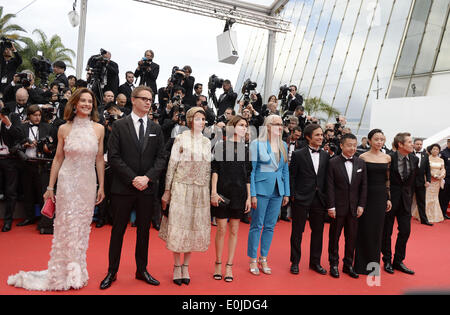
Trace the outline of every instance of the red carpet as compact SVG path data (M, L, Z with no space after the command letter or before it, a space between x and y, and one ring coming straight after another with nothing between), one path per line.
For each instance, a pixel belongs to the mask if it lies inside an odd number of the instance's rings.
M214 280L212 276L214 270L215 252L214 241L215 227L212 227L211 245L207 253L193 253L190 270L191 285L179 287L172 283L173 256L165 247L165 243L159 239L155 230L151 229L149 259L149 272L162 283L159 287L153 287L134 279L135 267L134 257L135 229L129 227L126 234L118 278L108 290L103 291L99 290L99 284L107 272L109 239L111 227L107 226L97 230L93 225L88 253L88 270L90 277L88 286L80 290L51 293L32 292L6 285L8 275L16 273L20 270L42 270L46 268L50 250L52 236L39 235L34 226L16 227L14 222L13 229L9 232L0 234L0 294L76 294L89 295L93 294L174 295L285 295L312 294L402 294L411 290L450 290L450 277L448 273L448 264L450 260L450 251L447 246L450 235L450 220L428 227L413 220L411 236L408 243L405 264L417 273L413 276L397 272L392 276L382 271L381 276L381 286L367 286L365 275L356 280L341 272L341 278L335 279L328 274L324 276L308 270L310 230L308 224L305 230L302 246L303 257L300 266L300 274L296 276L289 273L290 238L291 224L282 221L276 225L274 238L268 259L273 271L271 276L266 275L252 276L248 270L248 260L246 256L247 238L249 226L241 223L237 248L233 269L235 281L231 283ZM326 223L322 264L328 271L328 224ZM343 242L341 242L340 255L343 256ZM225 251L223 264L227 256Z

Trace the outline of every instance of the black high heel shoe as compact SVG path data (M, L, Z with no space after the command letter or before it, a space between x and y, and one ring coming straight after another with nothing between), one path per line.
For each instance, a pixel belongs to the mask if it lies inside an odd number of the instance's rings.
M176 278L176 280L174 277L173 281L173 283L174 283L179 286L183 285L182 284L182 279L180 278ZM175 278L175 268L181 268L181 265L174 265L174 276Z
M222 280L222 274L214 274L213 277L215 280ZM215 262L215 265L220 265L223 263L219 262Z
M233 280L233 276L225 276L224 278L225 282L232 282ZM234 264L228 264L227 262L226 266L231 268L233 265Z
M182 283L187 284L185 285L189 285L190 281L189 273L186 274L188 274L186 278L184 275L184 273L182 270ZM188 265L183 264L182 267L186 267L186 269L190 266Z

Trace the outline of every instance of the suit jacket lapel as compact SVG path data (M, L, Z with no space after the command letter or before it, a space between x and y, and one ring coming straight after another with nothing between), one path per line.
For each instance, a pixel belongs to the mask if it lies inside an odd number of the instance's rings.
M350 184L350 180L348 176L347 170L345 166L345 160L342 156L341 154L339 157L340 160L339 167L341 170L343 174L347 181L347 184ZM355 167L352 168L355 169Z
M305 159L307 163L309 168L311 169L313 174L317 176L317 174L315 172L314 166L309 149L307 146L306 149L304 151ZM320 169L320 163L319 165L319 171Z
M144 152L147 146L149 140L149 136L151 127L150 125L151 123L149 119L147 122L147 127L145 133L144 143L143 145L142 152Z
M127 123L131 138L132 138L139 153L140 149L139 143L138 139L131 115L129 115L129 116L124 119L127 119Z

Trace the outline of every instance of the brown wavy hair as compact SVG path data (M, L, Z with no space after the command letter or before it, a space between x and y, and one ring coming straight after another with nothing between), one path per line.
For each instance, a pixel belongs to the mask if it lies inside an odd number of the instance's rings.
M93 104L91 112L90 117L94 122L98 122L99 120L99 116L97 108L97 102L96 98L94 94L90 89L86 88L80 88L76 90L68 101L65 107L64 114L64 120L69 121L73 121L73 120L76 115L75 111L74 111L76 106L78 103L81 97L81 95L86 93L90 94L93 100Z

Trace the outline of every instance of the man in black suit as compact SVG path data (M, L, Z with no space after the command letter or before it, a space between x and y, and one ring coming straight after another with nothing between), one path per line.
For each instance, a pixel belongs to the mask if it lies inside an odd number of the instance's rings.
M447 211L450 199L450 138L448 138L447 141L447 148L441 151L441 157L444 161L446 171L445 184L443 188L444 189L440 189L439 196L439 200L443 214L444 218L448 220L450 218L447 214Z
M410 133L398 133L394 139L394 145L397 150L391 154L390 175L390 191L392 206L392 210L387 213L385 217L382 245L382 250L384 266L385 271L392 274L396 269L408 274L414 274L414 272L406 267L403 262L406 255L406 247L409 237L411 229L411 208L418 166L418 158L413 155L413 142ZM398 228L398 233L395 248L395 254L392 262L391 240L395 218L397 218Z
M118 94L123 94L125 95L127 100L125 106L131 110L132 106L131 99L131 94L135 87L133 83L135 78L135 77L133 73L134 72L128 71L126 73L126 82L123 84L119 86Z
M22 59L20 55L17 51L13 43L11 41L10 47L5 47L3 51L0 51L0 93L3 93L5 88L11 83L16 72L18 67L22 64Z
M156 81L158 77L160 69L159 65L153 62L154 57L154 53L151 49L144 52L144 57L138 62L138 66L134 74L135 78L141 77L139 85L143 85L147 86L151 88L154 94L158 93Z
M106 84L102 91L104 91L111 90L114 94L114 96L117 96L118 92L119 84L119 68L118 64L111 60L111 53L109 52L105 52L107 53L103 55L107 60L106 67Z
M290 242L291 244L291 273L295 274L299 273L299 264L301 256L301 246L302 236L308 215L312 232L311 234L310 255L309 265L311 269L323 275L327 273L325 269L320 265L320 261L322 250L324 221L326 213L325 209L326 205L326 182L329 159L328 154L320 149L323 139L323 130L318 124L309 124L304 131L304 135L308 142L308 146L293 152L290 163L290 178L292 206L292 229Z
M429 162L428 154L422 150L423 143L423 139L414 139L414 154L419 160L419 166L417 172L415 188L415 193L418 210L421 224L432 226L433 224L429 223L426 214L425 210L426 192L426 188L430 185L431 181L430 163Z
M4 175L5 181L5 194L6 204L4 216L4 224L2 228L2 232L6 232L10 231L13 218L13 214L18 195L17 194L17 188L19 180L18 170L18 166L15 159L9 158L10 150L15 143L20 140L20 132L19 127L21 123L17 114L12 113L8 115L4 108L3 110L4 104L0 101L0 126L0 168Z
M237 96L237 94L233 91L230 80L224 80L222 87L223 87L224 93L220 95L219 99L218 101L216 97L214 92L212 95L213 102L217 109L217 117L218 117L224 114L225 110L230 107L230 108L234 108L236 104Z
M367 177L365 161L355 156L357 144L357 138L352 134L345 134L340 141L340 146L342 150L342 154L333 159L330 159L328 170L327 187L328 213L331 218L329 234L329 245L328 249L330 266L330 274L337 279L339 276L338 266L339 260L339 241L342 230L344 227L345 241L345 252L343 272L348 274L354 278L359 278L358 274L353 269L353 261L358 223L358 219L363 213L367 199Z
M11 113L13 113L17 114L21 121L25 121L26 119L26 110L29 105L30 105L29 100L29 96L28 91L24 88L19 88L16 92L15 97L15 101L10 102L5 104L5 105Z
M69 87L67 76L65 75L66 65L63 61L55 61L53 65L53 71L56 76L54 81L51 83L60 83L64 84L64 87Z
M151 276L146 269L148 260L149 232L153 209L155 190L154 186L166 164L166 157L164 151L164 138L160 126L147 118L153 98L151 89L145 86L141 86L133 90L132 96L133 110L129 116L114 122L108 143L108 161L114 173L111 189L111 204L115 207L113 227L111 233L109 252L109 267L107 277L101 282L100 289L107 289L116 278L119 265L124 234L133 208L136 210L137 235L135 256L137 265L136 278L152 285L159 285L158 281Z
M19 226L24 226L32 224L36 221L34 205L39 203L42 208L43 204L43 194L45 193L49 178L48 178L46 170L37 163L39 162L20 161L21 169L20 173L21 181L24 193L24 209L27 217L21 222L16 225ZM20 125L21 135L21 139L27 139L31 141L24 144L26 156L30 159L36 158L41 153L43 158L47 154L51 153L46 146L38 147L38 141L50 135L51 130L51 126L45 122L41 122L42 115L42 111L38 105L30 105L27 110L27 114L28 122Z

